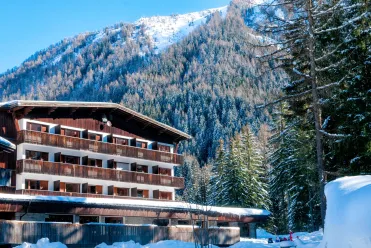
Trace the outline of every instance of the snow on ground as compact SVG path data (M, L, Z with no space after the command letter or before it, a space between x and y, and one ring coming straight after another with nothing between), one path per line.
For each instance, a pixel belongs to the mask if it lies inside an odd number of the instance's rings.
M371 213L370 209L371 203L371 176L369 175L364 176L344 177L331 182L326 185L325 191L327 202L327 207L325 225L325 232L321 248L371 248Z
M39 239L36 244L32 244L24 242L23 244L15 247L16 248L67 248L67 246L59 242L50 242L48 238L41 238L43 239Z
M195 244L190 242L186 242L175 240L165 240L160 242L143 245L143 246L133 241L123 242L117 242L110 245L103 243L96 246L96 248L194 248ZM322 232L314 232L312 233L295 233L293 237L299 236L300 240L295 238L294 241L298 248L313 248L318 246L319 242L322 238ZM284 242L278 243L268 244L267 238L250 239L248 238L241 238L241 242L229 247L232 248L270 248L279 247ZM49 239L45 238L39 240L36 245L34 244L25 243L20 246L17 246L17 248L66 248L66 246L58 242L53 243L49 243ZM275 235L269 233L261 229L258 233L264 234L264 237L275 237ZM219 248L213 245L211 248ZM287 237L289 235L281 235Z
M206 22L211 15L216 12L220 12L221 16L224 18L227 12L228 6L218 8L210 9L198 12L194 12L180 15L162 16L158 16L142 18L135 22L136 25L143 25L145 28L145 33L152 38L154 46L158 51L162 50L174 43L175 43L187 35L200 25Z
M95 247L98 248L194 248L195 244L194 243L178 241L179 240L164 240L166 241L162 241L155 243L148 244L143 246L138 243L133 242L135 241L123 242L118 242L111 245L108 245L104 243L103 243ZM219 248L216 246L211 246L211 248Z

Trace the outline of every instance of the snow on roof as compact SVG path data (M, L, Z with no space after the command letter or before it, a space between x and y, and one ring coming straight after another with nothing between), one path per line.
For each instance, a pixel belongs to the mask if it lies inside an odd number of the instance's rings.
M173 211L180 211L182 212L192 210L196 211L196 210L204 213L208 212L211 214L213 213L221 215L230 215L239 217L256 216L269 216L270 212L266 210L253 208L241 208L223 207L205 206L175 201L157 201L133 199L121 199L99 198L72 197L62 196L34 196L15 194L0 194L0 199L5 200L10 200L31 201L29 200L44 202L50 201L55 202L61 202L76 203L94 205L117 206L137 208L154 209L159 209Z
M16 146L12 143L6 139L2 137L0 137L0 147L1 147L7 150L15 150L16 148Z

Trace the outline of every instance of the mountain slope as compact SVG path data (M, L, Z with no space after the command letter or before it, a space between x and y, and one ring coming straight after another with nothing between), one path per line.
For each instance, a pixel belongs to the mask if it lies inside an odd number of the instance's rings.
M165 18L143 19L134 24L122 24L94 33L86 33L61 42L35 54L16 69L0 76L0 91L2 100L22 98L27 99L105 101L118 102L189 133L195 138L191 141L182 145L181 149L197 156L200 162L204 162L213 157L220 138L226 139L240 130L243 125L250 123L257 132L261 123L269 122L270 116L268 112L255 111L255 104L269 99L277 91L286 76L283 72L271 70L274 65L261 64L255 57L266 52L266 48L254 47L251 43L258 43L261 38L245 25L247 10L232 3L227 12L224 8L211 11L212 15L197 14L202 21L197 22L198 27L186 28L176 23L186 23L184 16L168 17L174 24L177 28L174 36L166 36L170 31L156 33L157 28ZM174 30L170 24L164 24L170 30ZM156 25L154 20L158 20L160 24ZM200 24L204 19L206 24Z

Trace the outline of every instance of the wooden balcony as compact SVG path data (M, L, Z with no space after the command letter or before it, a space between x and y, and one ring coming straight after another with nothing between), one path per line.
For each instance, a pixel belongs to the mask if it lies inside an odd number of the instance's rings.
M127 171L87 166L71 164L51 162L39 160L17 160L17 173L25 172L30 173L44 174L75 177L94 179L125 182L144 184L156 185L180 188L184 188L184 178L161 175Z
M16 194L26 195L37 196L59 196L74 197L95 198L100 198L121 199L130 199L145 200L164 201L168 201L170 200L162 199L146 198L132 197L120 196L112 195L94 194L86 193L66 192L53 191L41 190L36 190L22 189L20 190L16 190L11 193Z
M39 132L27 130L23 130L18 132L17 143L28 143L72 149L79 150L85 150L100 153L136 158L168 163L177 164L183 164L183 156L178 154L159 151L146 149L123 145L79 138L67 136L52 134L43 132Z

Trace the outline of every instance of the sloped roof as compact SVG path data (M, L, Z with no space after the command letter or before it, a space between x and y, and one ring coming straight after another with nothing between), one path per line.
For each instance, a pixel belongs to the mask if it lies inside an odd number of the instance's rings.
M177 140L185 140L193 138L191 136L181 131L170 126L155 120L149 117L139 113L124 106L119 104L114 103L102 102L90 102L68 101L45 101L23 100L14 100L12 101L0 103L0 109L17 111L26 108L61 108L94 109L109 109L116 112L131 116L130 118L142 122L146 123L146 126L151 126L155 128L164 130L167 133L177 138Z

